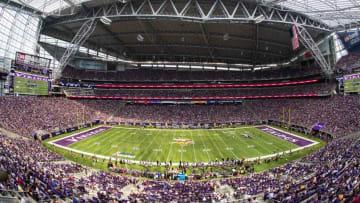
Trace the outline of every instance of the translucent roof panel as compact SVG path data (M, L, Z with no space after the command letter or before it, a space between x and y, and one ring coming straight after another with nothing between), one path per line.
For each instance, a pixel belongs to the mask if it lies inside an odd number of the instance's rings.
M88 0L14 0L14 1L24 5L32 8L45 14L48 14L53 12L59 10L67 8L71 6L77 5L83 2L90 1Z
M289 8L303 13L314 19L318 19L322 21L330 26L335 27L341 25L347 24L360 21L360 0L274 0L269 0L269 2L278 2L277 4L287 8Z

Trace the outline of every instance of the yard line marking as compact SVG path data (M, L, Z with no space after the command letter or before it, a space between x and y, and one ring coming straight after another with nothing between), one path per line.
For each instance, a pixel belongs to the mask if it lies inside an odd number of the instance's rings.
M219 134L215 133L216 136L217 134L218 138L219 136L222 142L223 142L226 147L226 149L231 151L231 153L237 158L235 159L239 159L239 158L233 151L233 149L230 150L229 146L227 145ZM226 157L221 157L224 158Z
M216 142L213 142L212 138L211 140L211 136L214 136L212 135L214 134L210 135L209 131L206 131L207 135L208 133L208 138L210 141L215 147L219 153L221 157L220 156L220 160L221 158L225 158L225 157L222 153L221 151L216 144Z
M251 144L247 141L249 139L247 138L242 139L238 136L236 136L238 140L240 140L244 143L246 143L246 147L247 146ZM256 150L256 151L258 155L258 156L256 156L257 158L260 154L263 154L256 148L250 148L255 150ZM239 134L242 133L241 131Z
M285 150L290 149L292 148L287 146L283 144L282 144L280 140L276 140L281 138L278 138L267 133L264 133L268 136L267 137L271 136L276 138L278 139L272 139L271 138L272 142L276 142L276 144L281 145L283 146L281 147ZM270 153L271 155L272 151L268 148L265 148L261 146L264 146L261 144L260 146L267 151L267 153ZM266 140L264 139L260 139L261 140L258 142L264 143L265 146ZM278 148L278 146L276 146L276 148ZM274 149L274 150L278 151L275 149ZM274 146L275 147L274 145L271 146ZM282 151L281 149L280 151Z
M257 146L255 147L253 148L259 152L260 152L256 147L259 147L259 148L263 149L267 153L271 154L272 153L271 150L265 147L264 149L263 144L260 143L266 143L261 139L257 140L260 142L255 145ZM256 142L254 140L250 140L250 143L255 143L253 144L254 146ZM253 135L255 134L251 133L252 136L255 136ZM259 154L260 156L260 153Z
M244 151L243 148L239 143L239 141L238 141L233 137L227 134L224 134L229 137L233 140L235 141L235 143L244 154L244 155L247 154L247 157L250 157L249 154L250 156L249 151L248 153L245 149ZM235 135L233 136L238 137L238 134L235 134L237 135ZM240 142L242 143L241 139Z
M145 153L147 153L149 148L154 142L156 139L156 138L159 134L159 132L157 132L155 136L153 135L146 135L149 136L154 136L151 142L145 149L141 155L138 159L140 160L144 157Z
M166 162L170 161L169 160L170 155L171 153L174 142L171 142L170 147L170 149L167 156ZM172 140L173 140L175 136L173 132L172 135Z
M131 133L126 134L125 136L122 134L125 134L121 132L119 133L118 133L114 136L112 137L117 138L115 137L119 138L118 136L122 136L120 138L123 139L122 135L123 136L127 138L126 139L130 138L131 137L133 138L130 140L134 139L134 136L135 138L137 134L135 134L135 136ZM122 152L125 148L126 145L123 144L120 149L119 146L117 150L119 152ZM111 141L114 139L111 139L106 141L109 143L113 143ZM132 132L130 131L125 131L128 132ZM122 143L124 142L120 142L118 143ZM107 152L110 150L109 148Z
M111 137L108 141L107 139L107 143L112 143L114 142L110 142L115 139L115 140L119 137L117 136L121 136L125 134L127 132L125 131L126 132L121 132L117 133L113 136L111 136ZM108 149L104 152L102 153L104 154L106 154L113 149L111 147L110 148L109 146ZM116 150L118 151L120 149L117 148ZM120 152L122 150L121 148Z
M94 142L95 141L105 138L103 137L107 137L110 133L114 133L114 132L110 130L108 133L103 134L103 135L96 138L95 138ZM89 150L87 149L93 149L92 145L91 145L85 149ZM123 134L123 132L115 132L115 134ZM128 130L124 131L126 132L130 131ZM105 142L108 143L108 140Z
M253 128L255 129L255 133L257 131L259 131L259 133L265 133L263 134L267 135L265 139L260 139L260 142L265 144L266 142L265 140L268 136L269 138L273 137L276 139L270 139L274 142L276 142L276 145L281 145L281 149L282 148L285 150L291 149L292 148L284 144L281 143L282 139L279 138L257 128ZM266 151L268 152L266 153L272 153L272 151L270 149L266 148L265 149L261 143L260 147ZM276 146L277 149L279 147L277 146ZM274 150L279 151L275 149L274 149ZM273 144L274 148L275 146ZM282 151L284 150L279 150L281 151Z
M93 141L98 141L101 137L106 136L111 133L112 133L111 128L110 131L104 133L104 135L96 137L95 136L95 140ZM84 150L87 151L90 149L94 149L92 148L97 146L95 146L96 144L95 143L97 142L93 143L86 147ZM68 146L71 147L71 145ZM86 140L85 138L84 141Z
M133 137L138 136L136 135L140 135L136 132L134 131L128 131L132 133L129 133L121 139L124 140L125 140L125 141L130 138L131 138L130 141L130 143L132 139L133 141ZM122 143L126 143L128 142L119 141Z
M135 132L135 135L134 132L131 133L129 133L129 139L131 136L131 138L129 142L119 142L124 144L122 146L119 150L120 150L120 152L127 148L129 143L133 143L131 142L139 137L144 136L143 134Z
M121 151L125 151L123 150L127 148L129 143L133 143L133 140L135 140L139 137L146 136L148 135L141 134L141 132L139 132L139 133L135 131L131 133L128 134L130 134L129 138L131 137L130 141L128 142L120 142L124 144L123 145L120 150ZM145 140L147 139L145 138L143 139L142 139L141 143ZM139 148L137 145L136 147L139 149ZM135 134L133 133L135 132L136 133ZM136 143L135 141L134 143ZM134 148L133 146L132 148Z
M290 149L292 148L290 147L289 147L281 143L280 140L276 140L281 138L278 138L274 136L273 136L270 134L260 130L256 128L254 128L256 132L257 131L261 131L258 133L265 133L266 135L266 137L265 139L260 139L259 143L260 142L265 144L264 145L266 144L266 140L264 140L268 137L271 137L269 136L277 138L278 139L270 139L274 142L278 143L278 144L283 146L281 148L285 149L283 150ZM266 151L271 154L273 152L268 148L264 148L262 144L259 146ZM276 149L277 147L273 150L279 151ZM272 146L274 146L273 144ZM280 151L282 151L281 149Z
M203 136L199 136L201 140L204 147L204 149L210 149L208 148L207 147L204 142L203 140ZM208 161L212 161L211 160L208 150L206 150L207 155L208 157Z
M180 159L182 163L183 161L183 156L184 148L183 150L184 146L181 146L181 159ZM184 137L183 131L184 132L183 130L182 133L180 136Z
M138 134L136 131L135 136L133 133L129 133L132 138L130 139L130 143L133 143L131 142L139 137L144 137L140 143L141 145L146 139L146 138L148 135L141 134L140 131ZM120 142L123 143L124 143L120 150L121 151L122 151L128 147L128 143L124 142ZM137 144L136 146L138 148L139 148ZM134 147L135 146L131 147L134 148ZM135 141L134 143L136 143ZM138 151L137 149L136 151Z
M156 154L153 156L157 157L157 154L160 152L162 152L162 149L161 147L163 142L164 142L165 138L162 138L158 148L156 149L161 149L160 151L156 151ZM163 137L163 133L159 133L162 135Z
M197 161L196 154L194 144L195 146L195 141L192 134L192 131L190 131L190 134L192 139L194 143L192 144L193 150L195 161L196 163Z
M183 157L182 159L183 155L183 146L180 148L182 148L180 154L181 152L181 156L180 161L183 162Z

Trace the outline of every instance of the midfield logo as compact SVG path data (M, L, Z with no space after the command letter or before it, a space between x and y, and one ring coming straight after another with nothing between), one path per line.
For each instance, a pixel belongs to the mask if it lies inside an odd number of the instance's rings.
M193 140L189 139L184 139L174 138L174 142L172 143L178 144L182 146L186 146L190 144L194 144Z

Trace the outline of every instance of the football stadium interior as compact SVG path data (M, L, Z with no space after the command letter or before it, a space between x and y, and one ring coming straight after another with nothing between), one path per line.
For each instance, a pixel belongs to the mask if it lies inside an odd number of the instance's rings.
M360 203L360 0L0 0L0 202L71 202L76 203L129 202L271 202Z

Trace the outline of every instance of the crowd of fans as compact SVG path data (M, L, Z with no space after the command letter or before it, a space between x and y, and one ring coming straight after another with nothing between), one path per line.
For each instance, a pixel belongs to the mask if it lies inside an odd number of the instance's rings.
M285 108L285 121L288 122L290 113L290 123L299 125L310 128L320 122L325 123L325 127L322 129L330 133L335 137L339 137L352 132L360 130L359 122L357 118L360 116L359 100L359 96L349 96L345 97L337 96L326 98L296 99L280 99L258 100L245 100L243 105L169 105L127 105L121 109L114 119L126 122L151 122L174 123L193 123L230 122L241 121L246 122L264 120L277 120L282 121L284 117L283 108Z
M251 71L209 71L183 70L179 71L173 70L138 69L130 69L123 71L99 71L78 69L68 66L62 73L62 77L65 79L71 79L97 81L112 81L116 82L127 81L139 81L137 82L152 81L156 82L167 81L169 82L174 81L238 81L261 80L271 80L291 78L311 76L320 75L321 72L319 68L309 67L291 67L275 70Z
M291 99L278 99L244 100L243 104L199 105L160 105L156 104L140 105L124 105L123 101L119 100L71 100L63 98L14 97L0 97L0 125L4 128L22 135L31 137L36 130L43 130L47 132L52 132L55 130L64 129L97 119L104 121L130 122L165 123L206 123L245 122L273 120L283 121L284 117L283 107L286 111L286 123L291 118L290 123L299 125L310 128L320 122L325 123L323 130L330 133L335 137L340 137L346 134L360 130L358 118L360 115L359 96L335 96L323 98Z
M13 138L0 134L0 168L5 169L9 175L9 180L4 184L0 184L0 189L5 189L22 191L30 195L35 201L55 199L73 199L80 202L123 201L139 202L154 201L179 201L192 202L227 201L263 194L263 199L272 199L282 202L337 202L343 200L351 200L357 197L356 190L359 186L360 166L359 140L355 137L343 137L352 132L359 131L360 96L334 96L326 98L294 99L246 100L243 104L205 105L124 105L122 101L94 100L72 100L61 98L17 97L0 97L0 125L9 130L29 137L34 130L41 129L47 130L75 125L81 120L110 119L118 121L135 122L226 122L274 119L283 120L283 107L290 112L292 123L307 126L311 126L319 122L325 122L325 130L331 132L337 139L330 141L326 147L305 157L298 161L260 173L230 179L197 181L189 180L171 183L165 181L145 180L98 171L87 173L87 169L76 164L65 163L62 157L44 148L39 142L26 138ZM222 192L219 188L225 186L231 187L234 191L232 195ZM130 186L135 188L128 195L124 195L123 188ZM128 173L138 176L141 172L133 170ZM113 168L122 172L130 169Z
M25 136L32 136L32 133L40 129L52 132L56 130L76 126L80 123L91 121L96 119L105 120L119 105L120 101L112 101L80 100L76 101L63 98L31 97L0 97L0 126L4 128Z
M199 181L191 180L172 182L149 180L141 180L136 178L99 171L92 171L88 173L86 168L77 164L61 162L62 158L52 152L45 149L36 141L22 138L14 138L0 135L0 168L5 169L9 175L8 182L0 184L0 189L16 190L24 192L36 201L61 199L66 200L72 199L79 202L105 202L116 201L145 202L149 201L166 202L196 202L229 201L241 198L245 200L250 197L253 201L263 193L263 200L272 199L282 202L338 202L342 200L351 200L357 197L356 189L359 187L360 165L359 139L352 137L334 140L328 143L328 146L299 161L292 162L265 172L257 173L228 179ZM28 146L40 145L35 149L41 149L41 153L34 154ZM234 190L233 194L221 191L220 187L230 187ZM125 196L122 189L130 185L133 189ZM326 160L322 159L325 154Z
M343 73L352 73L354 69L359 69L360 67L360 53L358 52L355 52L351 53L347 54L349 55L344 56L337 62L336 67L337 69L341 69L345 72Z
M79 164L56 162L63 159L53 152L46 149L37 142L32 140L7 137L0 134L0 168L7 171L9 178L6 183L0 185L0 189L16 190L25 192L31 196L35 201L45 200L46 201L58 199L74 198L80 200L83 196L87 196L86 201L90 202L109 201L120 197L121 193L114 193L130 183L136 183L135 179L124 176L118 176L102 172L83 173L88 170ZM91 191L107 191L104 193L98 193L91 194ZM28 146L33 146L37 145L36 149L29 148ZM32 151L39 150L37 154ZM77 174L83 174L79 178ZM110 197L107 193L111 193Z

